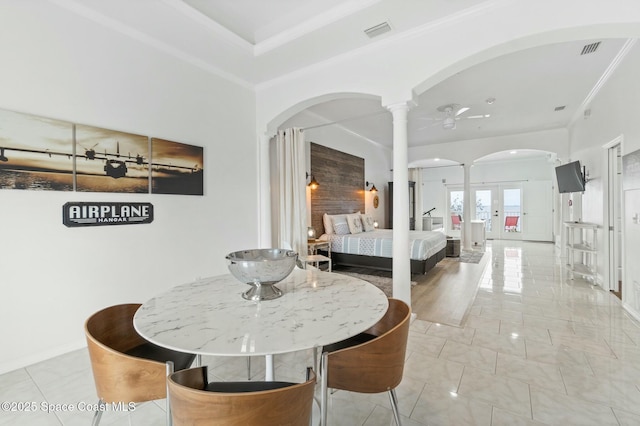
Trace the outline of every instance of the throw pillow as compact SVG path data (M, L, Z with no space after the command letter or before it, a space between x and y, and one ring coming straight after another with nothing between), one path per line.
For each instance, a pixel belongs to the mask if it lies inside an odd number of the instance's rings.
M350 233L349 224L348 224L346 215L337 215L332 217L332 222L333 232L338 235L345 235Z
M373 231L375 230L373 217L369 214L361 214L361 219L363 227L364 232L368 232Z
M363 232L363 226L362 221L360 217L360 214L350 214L346 216L346 217L351 234L355 234Z

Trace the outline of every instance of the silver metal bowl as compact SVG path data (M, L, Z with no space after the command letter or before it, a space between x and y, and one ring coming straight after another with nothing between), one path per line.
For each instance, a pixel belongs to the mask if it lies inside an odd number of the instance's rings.
M228 268L234 277L240 281L251 286L250 289L242 294L243 298L254 301L275 299L282 296L282 291L274 285L287 277L295 267L298 255L295 251L276 248L269 249L256 249L244 250L231 253L226 256Z

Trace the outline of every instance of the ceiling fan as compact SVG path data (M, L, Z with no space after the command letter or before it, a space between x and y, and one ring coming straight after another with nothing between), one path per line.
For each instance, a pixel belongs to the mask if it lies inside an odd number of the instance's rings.
M442 128L446 130L454 130L456 127L456 121L462 119L472 119L487 118L491 116L489 114L485 114L469 116L463 116L461 115L470 109L470 107L453 103L439 106L436 110L444 114L444 116L436 118L424 117L426 119L434 120L442 123Z
M460 105L454 104L446 104L448 105L443 105L437 108L438 111L446 113L443 119L442 124L443 129L452 130L456 128L456 118L463 113L470 109L469 107L460 107Z

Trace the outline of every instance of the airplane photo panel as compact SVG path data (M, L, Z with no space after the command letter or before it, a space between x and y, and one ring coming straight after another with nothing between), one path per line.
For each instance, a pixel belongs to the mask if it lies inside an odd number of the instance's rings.
M0 189L52 190L57 191L73 191L73 123L51 119L33 115L0 109Z
M190 195L203 195L203 169L204 159L202 147L141 135L59 120L7 110L0 109L0 189L16 189L124 193L144 193Z
M82 192L149 193L149 140L147 136L138 135L85 125L77 124L75 136L76 144L76 190Z
M203 147L180 143L156 138L151 138L151 159L152 193L159 194L203 195Z

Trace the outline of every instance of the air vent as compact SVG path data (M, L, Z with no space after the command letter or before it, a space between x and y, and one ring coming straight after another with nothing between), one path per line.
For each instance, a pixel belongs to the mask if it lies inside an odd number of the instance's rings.
M392 30L388 22L384 22L364 30L365 34L370 38L373 38L383 34Z
M584 55L596 52L601 42L596 42L584 46L582 50L581 55Z
M559 106L555 107L554 111L559 112L557 111L562 111L567 107L565 106Z

